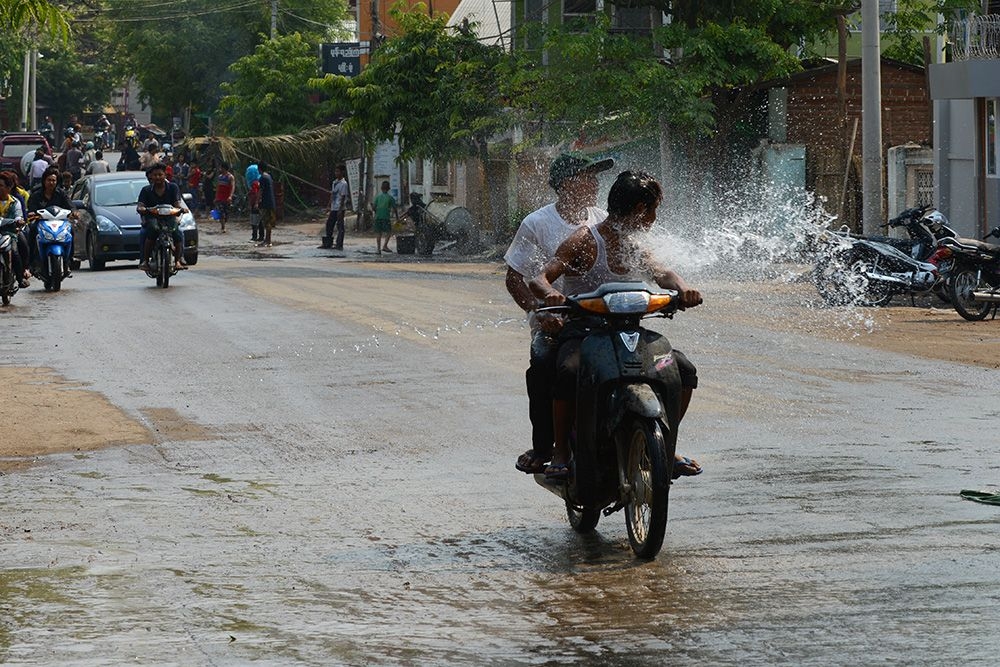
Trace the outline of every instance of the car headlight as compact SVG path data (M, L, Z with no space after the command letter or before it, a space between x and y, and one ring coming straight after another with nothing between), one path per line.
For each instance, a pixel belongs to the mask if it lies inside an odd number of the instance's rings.
M117 225L104 215L97 215L95 219L96 225L100 232L113 232L121 233L121 231Z
M197 224L193 215L190 211L186 211L180 216L179 223L180 229L186 231L197 229Z

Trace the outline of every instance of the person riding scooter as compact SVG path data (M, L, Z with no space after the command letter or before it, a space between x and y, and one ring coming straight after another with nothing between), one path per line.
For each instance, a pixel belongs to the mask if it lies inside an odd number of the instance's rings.
M166 181L166 165L157 161L146 172L150 183L141 189L138 199L137 211L142 217L141 245L142 251L139 268L145 271L150 270L149 261L158 232L155 221L146 215L147 210L163 205L168 205L186 210L178 186ZM174 247L175 270L183 270L187 268L182 262L183 235L176 221L171 230L171 235Z
M664 267L636 243L633 235L647 231L656 220L656 210L662 200L662 191L658 182L650 175L643 172L625 171L619 175L609 193L607 218L595 226L586 226L576 231L560 245L554 258L547 262L542 272L529 283L532 292L548 306L562 305L567 298L551 284L564 275L563 291L570 295L590 292L605 283L634 281L649 277L663 289L677 290L683 308L695 307L701 303L701 293L689 287L678 274ZM581 341L586 332L568 325L561 333L557 364L558 370L553 402L553 414L555 445L550 465L545 470L546 479L564 480L569 473L570 457L569 437L574 419L576 379ZM683 387L680 411L682 419L697 383L696 369L681 352L674 350ZM678 458L674 465L674 476L699 474L702 468L692 459Z

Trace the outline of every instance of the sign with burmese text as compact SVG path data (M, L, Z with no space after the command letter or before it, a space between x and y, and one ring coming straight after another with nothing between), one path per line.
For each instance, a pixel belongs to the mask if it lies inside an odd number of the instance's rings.
M353 77L361 73L360 58L362 51L362 46L360 42L348 42L346 43L326 43L321 45L322 63L322 73L331 74Z

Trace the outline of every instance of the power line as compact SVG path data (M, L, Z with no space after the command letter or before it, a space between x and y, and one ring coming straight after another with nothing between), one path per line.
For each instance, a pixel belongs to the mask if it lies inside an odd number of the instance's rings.
M112 23L124 23L137 22L164 21L175 20L192 17L223 13L245 9L250 7L259 6L258 0L245 0L236 4L225 7L217 7L200 11L186 11L181 14L133 17L114 18L103 16L100 21ZM95 18L78 18L70 20L73 23L94 23L99 19Z

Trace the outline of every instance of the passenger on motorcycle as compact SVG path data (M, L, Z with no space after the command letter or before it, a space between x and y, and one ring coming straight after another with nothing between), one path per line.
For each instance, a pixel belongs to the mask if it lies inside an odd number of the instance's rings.
M5 218L24 221L24 212L20 201L12 195L17 183L8 172L0 172L0 218ZM18 231L12 251L12 267L20 287L27 287L30 274L25 264L29 254L27 240L23 231Z
M161 163L154 163L146 172L150 183L141 189L138 199L137 211L142 217L141 245L142 251L139 269L149 270L149 261L158 232L155 220L145 215L147 210L162 205L169 205L186 210L178 186L166 180L166 166ZM182 262L183 235L179 228L179 222L175 219L171 231L174 246L175 270L183 270L187 268Z
M634 235L649 230L656 219L656 211L662 199L662 191L656 179L644 172L626 171L618 176L609 193L607 218L595 226L586 226L576 231L560 245L555 255L529 284L532 292L548 306L562 305L566 296L551 285L563 276L563 291L569 295L589 292L606 283L652 279L659 287L678 291L682 309L701 304L701 293L690 288L677 273L663 266L635 241ZM560 346L557 359L557 376L553 401L554 449L550 465L545 470L546 478L563 479L568 475L570 458L569 436L575 417L575 395L580 345L586 333L577 327L566 326L560 335ZM684 416L697 382L696 369L681 352L674 350L682 383L680 418ZM701 468L695 460L680 457L675 460L674 476L700 474Z

